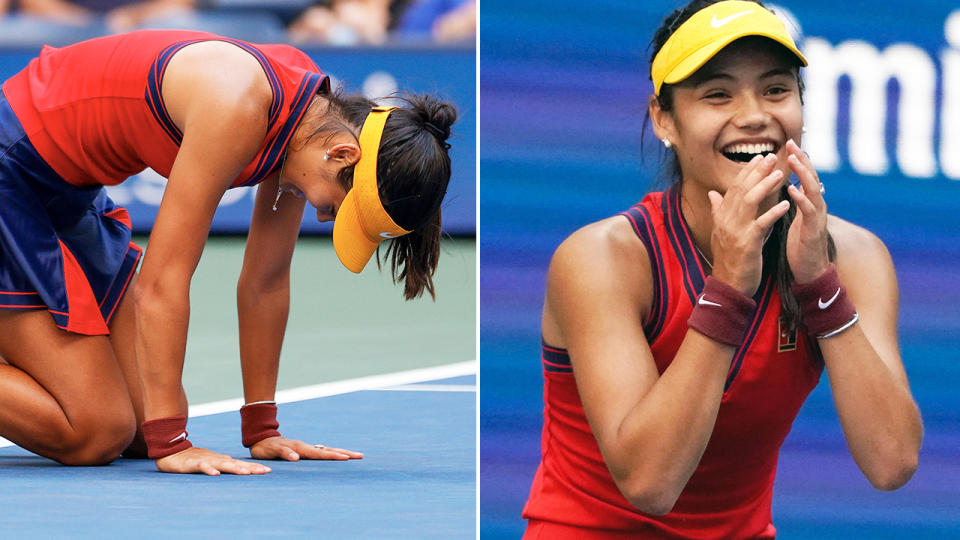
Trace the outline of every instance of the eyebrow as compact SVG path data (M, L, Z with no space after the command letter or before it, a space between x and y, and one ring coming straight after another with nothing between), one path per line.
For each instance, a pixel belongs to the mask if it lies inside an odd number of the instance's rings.
M793 72L791 70L782 68L775 68L766 72L760 76L760 79L764 79L777 76L793 76Z
M720 80L735 81L734 77L726 72L718 71L719 72L706 73L704 74L694 82L694 86L698 87L710 82L720 79ZM789 69L779 68L775 68L762 74L759 78L761 80L778 76L792 76L793 72Z

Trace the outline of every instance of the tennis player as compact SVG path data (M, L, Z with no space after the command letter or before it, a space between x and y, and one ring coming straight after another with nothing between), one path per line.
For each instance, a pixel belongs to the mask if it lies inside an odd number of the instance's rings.
M649 116L676 167L676 182L664 192L652 193L624 213L581 228L561 244L551 261L542 323L545 412L541 461L523 514L528 520L527 539L696 538L774 538L770 503L779 450L800 407L826 367L842 427L853 458L873 487L893 491L908 482L916 468L923 427L897 349L897 285L891 258L881 241L868 231L828 214L822 184L800 145L803 130L801 68L807 64L781 20L757 2L696 0L670 14L653 38ZM786 181L794 174L800 185Z
M245 406L241 409L243 442L255 459L354 459L363 454L285 438L279 433L274 398L280 352L288 313L290 263L306 201L315 207L318 221L334 221L334 248L345 267L359 274L384 239L390 239L385 256L408 299L434 292L432 278L439 256L440 206L450 177L447 137L457 114L451 105L428 96L410 96L404 108L383 108L362 97L331 92L329 80L305 54L287 45L254 45L205 33L178 31L143 31L92 40L60 49L46 47L26 68L3 84L0 100L0 307L0 435L29 450L65 464L107 464L126 449L129 455L149 455L162 472L267 473L270 468L191 446L186 429L187 405L181 382L189 315L189 287L220 198L229 187L259 185L237 294ZM106 196L102 186L118 184L147 166L169 179L141 269L136 273L142 250L131 242L129 214Z

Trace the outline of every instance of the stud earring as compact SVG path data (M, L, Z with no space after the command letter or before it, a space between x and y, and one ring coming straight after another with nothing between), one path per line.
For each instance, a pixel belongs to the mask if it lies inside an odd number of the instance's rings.
M323 156L324 161L326 161L330 159L330 156L328 152L325 152L324 158Z
M672 143L665 137L662 140L663 143L666 149L667 147L668 149L672 147Z
M801 129L802 133L806 133L807 132L807 128L804 126L803 125Z

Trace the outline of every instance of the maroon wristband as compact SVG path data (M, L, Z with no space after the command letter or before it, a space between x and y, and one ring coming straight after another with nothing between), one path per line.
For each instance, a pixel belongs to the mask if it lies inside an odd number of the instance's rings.
M835 265L831 263L823 274L810 283L802 284L794 283L792 289L801 309L804 324L807 328L809 334L818 338L829 337L847 328L857 321L858 315L841 282L837 273Z
M256 403L245 405L240 409L242 438L242 444L248 448L262 440L271 437L282 436L278 430L279 424L276 418L277 414L277 407L275 403Z
M142 430L147 449L148 458L156 460L174 454L192 447L186 430L187 418L183 415L179 415L146 421L142 425Z
M736 347L742 343L756 308L756 301L723 282L710 275L706 281L704 288L688 320L688 326L718 342Z

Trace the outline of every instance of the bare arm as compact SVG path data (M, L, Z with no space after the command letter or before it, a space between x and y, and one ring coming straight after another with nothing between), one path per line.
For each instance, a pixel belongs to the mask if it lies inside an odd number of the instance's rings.
M237 291L241 361L245 401L251 403L274 400L278 376L280 354L289 311L290 287L290 265L298 234L306 200L287 195L281 200L275 213L272 208L277 192L279 177L278 173L261 185L258 191ZM334 447L318 446L281 436L265 438L250 447L251 456L260 459L284 459L294 461L303 458L341 460L363 458L362 453Z
M163 94L168 111L183 133L183 140L172 169L134 294L137 310L136 349L143 389L145 416L147 420L187 413L180 406L179 395L189 315L189 285L204 245L215 210L224 191L256 153L266 133L266 119L270 95L269 84L255 59L235 46L220 41L187 46L170 61L163 81ZM203 472L216 473L212 468L202 467ZM174 455L157 461L171 460ZM235 466L230 472L240 472Z
M259 186L237 291L241 361L245 402L273 401L276 388L280 353L289 311L290 265L305 205L305 199L289 196L284 197L276 212L272 211L279 174Z
M837 273L859 315L859 322L836 336L818 340L826 365L839 417L854 460L871 483L879 489L892 490L904 485L916 470L922 435L922 424L918 409L912 398L900 356L897 340L898 291L892 261L883 243L868 231L827 215L827 210L816 172L808 157L795 144L788 144L790 166L797 174L803 189L790 188L789 193L799 209L788 233L787 256L797 283L810 283L827 269L827 230L833 235L837 250Z
M648 310L652 285L644 248L626 224L608 220L577 232L558 249L550 266L544 320L545 340L568 349L585 412L609 470L623 495L637 508L652 515L668 513L698 464L713 429L734 348L714 342L691 329L669 368L660 377L640 324L640 313ZM646 269L637 276L636 268ZM592 261L588 268L582 260Z
M856 463L874 487L884 490L898 489L911 478L917 466L923 429L919 411L912 397L897 343L898 290L892 261L883 243L873 234L838 219L831 219L831 227L838 251L837 264L838 272L859 315L859 322L839 335L818 341L823 353L838 414L852 455Z

